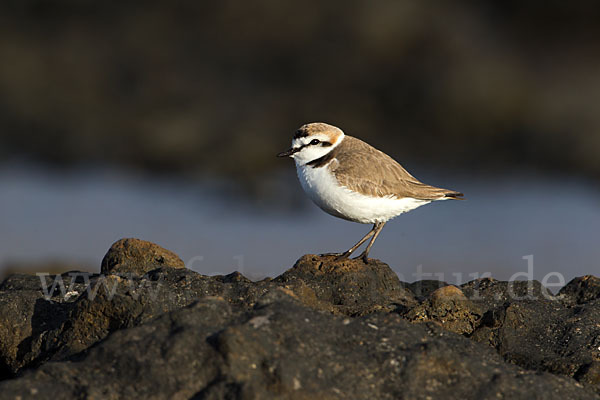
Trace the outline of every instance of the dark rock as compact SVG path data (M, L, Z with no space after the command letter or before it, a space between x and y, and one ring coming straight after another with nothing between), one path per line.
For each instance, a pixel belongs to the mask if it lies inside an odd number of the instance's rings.
M39 296L37 293L30 291L21 291L17 292L0 292L0 379L14 374L24 363L20 349L20 344L28 338L32 336L32 327L30 322L34 313L36 302Z
M416 297L421 301L428 297L436 290L440 288L445 286L449 286L449 284L445 282L438 280L423 280L417 281L406 285L406 288L413 292Z
M581 382L591 384L600 393L597 364L600 359L600 300L594 300L582 305L573 307L553 296L536 282L514 282L514 286L511 290L508 283L487 279L482 281L474 281L462 286L464 290L474 296L485 311L479 325L471 336L473 340L491 345L507 361L532 370L540 370L573 377Z
M458 288L441 282L403 284L387 265L373 259L368 265L356 260L335 261L332 257L304 256L292 268L276 278L253 282L237 272L223 276L204 276L184 268L152 265L143 275L144 263L158 254L155 246L132 246L138 250L117 252L115 274L104 275L74 272L53 276L13 275L0 284L0 381L0 398L26 398L36 391L36 398L192 398L205 399L236 398L414 398L598 398L581 384L600 392L600 300L586 293L595 286L570 283L571 288L555 298L537 282L500 282L489 278L470 282Z
M405 308L416 304L415 296L398 278L388 265L376 260L371 260L367 265L361 260L347 259L336 261L335 257L329 256L305 255L299 259L292 268L272 281L277 284L290 289L306 304L314 308L325 310L338 314L353 316L363 315L377 311L391 311L401 308Z
M403 316L412 322L421 322L434 321L439 323L446 329L455 333L468 335L472 333L478 325L479 321L483 314L478 306L469 300L458 287L450 286L444 286L432 292L430 297L417 306L412 308L405 313Z
M573 377L581 381L596 385L599 383L592 370L589 375L585 373L592 365L600 359L600 304L591 305L577 309L567 308L558 303L522 302L507 305L490 316L485 325L473 334L472 339L492 344L506 360L528 369L542 370ZM600 387L595 388L600 391Z
M141 275L154 269L166 267L177 268L185 268L183 261L174 253L159 246L153 243L133 238L121 239L113 244L104 257L101 264L101 274L134 273Z
M31 347L40 347L39 339L65 321L70 304L85 290L85 284L77 283L70 275L48 277L18 274L11 276L4 280L0 286L0 379L12 376L20 369L37 361L40 351L30 352ZM78 276L88 276L88 272L81 272ZM54 281L59 283L53 286Z
M40 292L35 292L28 297L24 297L28 302L28 308L15 303L15 307L4 310L7 322L18 317L25 309L30 311L21 319L25 327L32 327L32 330L24 329L19 341L29 335L29 339L19 342L19 360L9 359L7 364L14 373L25 366L31 367L48 360L63 359L85 350L115 331L139 325L153 319L166 312L184 307L201 298L208 297L220 297L233 304L248 308L252 306L265 291L262 284L254 284L248 280L232 280L227 277L207 277L186 269L163 268L155 270L143 278L137 275L126 277L114 275L98 275L90 277L88 286L80 291L75 302L62 302L60 292L48 302ZM46 318L52 318L52 324L45 323ZM8 292L15 296L19 294ZM14 343L11 348L14 353Z
M548 289L544 287L537 281L514 281L510 282L502 281L498 281L492 278L483 278L466 283L460 287L467 298L476 303L485 311L497 308L508 302L533 301L547 301L556 300L556 298Z
M559 295L566 301L569 301L578 304L583 304L593 300L600 299L600 278L590 275L575 278L559 291Z
M492 350L430 324L410 324L394 313L388 314L379 313L352 319L317 312L292 299L277 289L265 304L260 304L248 313L235 311L235 307L220 299L207 298L182 309L167 313L146 324L114 333L78 360L49 363L16 379L0 383L0 393L7 398L24 398L49 399L78 397L112 399L120 398L269 399L274 398L297 399L320 398L324 399L407 398L485 399L490 398L598 399L594 393L580 387L572 380L542 373L526 371L506 363Z
M600 384L600 362L596 359L587 364L582 365L578 370L574 376L577 381L584 382L590 384L592 388L599 392L598 387Z
M4 279L0 284L0 292L17 291L41 291L42 289L41 285L40 278L37 276L26 274L13 274Z

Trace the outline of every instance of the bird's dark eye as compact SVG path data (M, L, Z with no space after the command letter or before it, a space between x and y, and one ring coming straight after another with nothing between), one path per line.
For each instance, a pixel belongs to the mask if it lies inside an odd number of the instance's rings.
M316 145L320 143L320 140L316 139L313 139L310 143L310 145Z

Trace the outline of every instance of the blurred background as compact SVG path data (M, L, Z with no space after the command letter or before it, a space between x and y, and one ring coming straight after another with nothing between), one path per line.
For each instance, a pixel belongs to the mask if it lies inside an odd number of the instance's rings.
M293 131L304 122L327 121L387 152L424 182L465 192L468 201L430 205L398 218L387 225L371 254L387 262L408 282L420 271L458 284L486 272L501 280L528 268L523 256L534 255L534 277L541 280L550 271L560 272L567 280L578 275L598 273L600 212L598 197L600 167L600 3L589 1L393 1L180 1L3 0L0 4L0 272L81 269L97 271L103 254L118 238L131 236L153 241L178 253L190 268L208 274L241 271L249 277L277 276L303 254L346 250L371 228L339 220L320 211L302 193L291 161L274 158L276 153L288 148Z

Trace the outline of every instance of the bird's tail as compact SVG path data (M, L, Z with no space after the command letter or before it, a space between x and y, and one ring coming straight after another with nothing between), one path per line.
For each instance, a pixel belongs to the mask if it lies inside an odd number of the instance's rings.
M444 193L444 198L447 199L461 200L465 200L464 195L463 193L455 191L449 191L446 193Z

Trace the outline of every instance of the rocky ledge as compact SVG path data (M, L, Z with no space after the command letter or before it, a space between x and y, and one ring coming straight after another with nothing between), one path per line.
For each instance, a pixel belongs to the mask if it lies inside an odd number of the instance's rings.
M393 399L397 398L416 399L600 399L600 279L590 276L574 279L555 296L535 281L510 283L485 278L458 287L432 281L402 283L388 265L374 259L368 264L354 260L336 261L329 257L306 255L279 277L253 282L238 273L221 276L205 276L187 269L177 255L149 242L126 238L114 244L102 261L101 275L71 272L56 276L11 275L0 284L0 399L115 399L119 398L172 399Z

